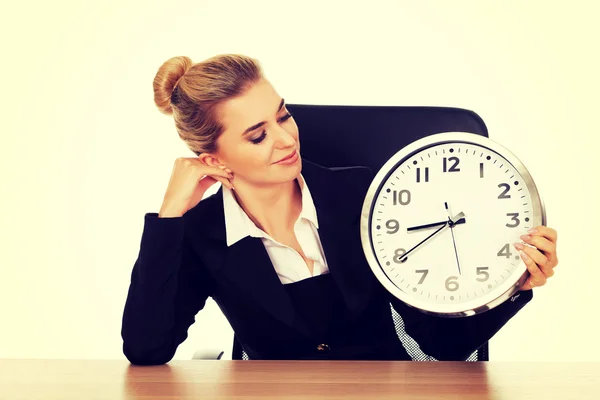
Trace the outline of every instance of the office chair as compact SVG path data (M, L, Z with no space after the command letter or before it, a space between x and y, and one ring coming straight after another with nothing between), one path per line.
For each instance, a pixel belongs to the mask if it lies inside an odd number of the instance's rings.
M287 108L294 118L299 128L302 157L317 164L328 167L368 166L375 174L390 157L402 148L416 140L437 133L452 131L468 132L488 137L487 129L483 120L473 111L458 108L442 107L396 106L340 106L287 104ZM399 339L414 361L426 361L435 359L423 353L416 342L405 333L403 318L389 305ZM468 361L489 361L487 341L466 360ZM232 356L234 360L249 359L234 335ZM221 358L223 352L221 351L209 357L198 351L193 358Z

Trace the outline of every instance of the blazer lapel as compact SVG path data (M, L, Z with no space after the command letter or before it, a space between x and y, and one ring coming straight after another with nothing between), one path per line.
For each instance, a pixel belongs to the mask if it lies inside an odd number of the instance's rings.
M237 290L242 294L241 299L246 301L253 300L259 304L274 317L300 332L309 335L308 328L303 320L299 318L291 301L273 266L268 254L260 238L245 237L228 248L226 243L222 188L211 199L202 200L207 202L202 213L194 216L196 226L211 227L203 231L199 238L192 243L197 250L207 261L205 265L214 275L226 281L228 289Z
M308 335L308 329L303 320L299 318L288 295L275 270L264 246L260 238L246 237L230 247L222 267L222 275L251 296L266 310L278 319L304 333Z

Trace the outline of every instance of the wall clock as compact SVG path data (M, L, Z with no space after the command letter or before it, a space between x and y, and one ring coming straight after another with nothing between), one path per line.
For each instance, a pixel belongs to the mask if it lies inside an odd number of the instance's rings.
M375 276L388 291L405 303L426 313L448 317L465 317L492 309L514 295L529 276L527 268L512 243L521 242L520 236L533 226L546 225L545 208L532 177L520 160L507 149L487 137L463 132L445 132L424 137L403 148L390 158L378 172L371 184L364 201L361 217L361 240L366 258Z

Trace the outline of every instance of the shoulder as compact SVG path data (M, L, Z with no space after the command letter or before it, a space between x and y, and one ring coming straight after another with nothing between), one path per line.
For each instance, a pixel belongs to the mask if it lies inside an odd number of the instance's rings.
M186 212L183 216L186 228L186 235L198 233L207 236L219 238L225 236L224 225L224 213L222 187L217 192L201 200L197 205Z
M342 189L347 192L348 191L356 192L358 194L362 194L367 192L368 188L374 177L374 173L369 167L361 166L326 167L303 159L303 167L302 171L303 175L307 180L311 186L311 191L313 186L325 189Z
M303 160L303 165L302 174L308 184L311 193L316 205L331 211L337 210L339 212L349 212L353 213L360 208L374 176L370 168L362 166L334 167L324 167L309 161Z
M364 166L354 166L350 167L335 167L330 169L337 174L340 183L353 187L360 192L367 192L368 188L374 177L372 170L368 167Z
M362 202L375 175L370 168L363 166L325 167L307 160L303 159L302 174L308 185L314 200L318 203L333 205L345 208L352 203L351 199L357 199ZM203 226L214 230L214 235L218 236L224 232L220 232L224 219L223 198L222 189L219 189L216 193L202 200L193 208L183 215L187 225L192 229L197 229L197 224L201 221Z

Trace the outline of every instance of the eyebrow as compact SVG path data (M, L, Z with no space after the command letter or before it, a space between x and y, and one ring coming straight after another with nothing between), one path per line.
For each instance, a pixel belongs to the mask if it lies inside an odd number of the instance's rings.
M256 129L266 124L266 121L262 121L252 126L251 126L245 130L242 134L242 136L243 136ZM283 108L285 100L282 98L276 113L277 113Z

